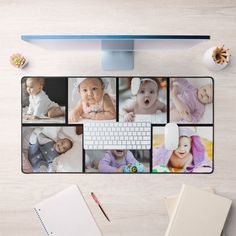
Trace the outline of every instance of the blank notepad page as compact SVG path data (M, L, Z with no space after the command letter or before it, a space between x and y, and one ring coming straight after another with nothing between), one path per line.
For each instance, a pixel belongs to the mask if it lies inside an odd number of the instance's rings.
M41 222L41 223L48 235L61 236L66 236L64 235L73 236L100 236L101 233L87 205L79 189L75 184L61 192L43 201L35 206L35 210Z

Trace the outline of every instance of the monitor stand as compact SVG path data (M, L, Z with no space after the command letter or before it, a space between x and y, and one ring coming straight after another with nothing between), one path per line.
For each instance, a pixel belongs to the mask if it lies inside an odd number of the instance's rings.
M132 70L134 67L134 51L133 53L134 45L134 41L132 40L102 40L102 66L103 70Z

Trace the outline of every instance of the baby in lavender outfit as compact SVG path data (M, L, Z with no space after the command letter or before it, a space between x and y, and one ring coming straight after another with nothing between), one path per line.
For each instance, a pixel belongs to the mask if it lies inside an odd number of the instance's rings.
M213 99L213 88L212 84L207 84L199 88L196 88L185 79L181 78L171 79L171 107L170 116L171 122L183 122L196 123L200 121L204 114L205 110L205 105L212 103Z
M107 151L104 156L100 161L98 165L98 168L99 172L123 172L124 165L125 166L130 164L132 165L136 163L137 163L137 161L131 151L127 150L110 150L112 151Z

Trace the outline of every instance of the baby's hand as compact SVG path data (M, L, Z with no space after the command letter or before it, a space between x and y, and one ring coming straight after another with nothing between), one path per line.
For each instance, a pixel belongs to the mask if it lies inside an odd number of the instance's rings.
M80 116L79 117L76 113L72 112L71 112L69 116L69 122L77 122L79 120Z
M25 114L27 115L23 115L25 116L23 117L25 120L29 120L31 115Z
M130 112L125 114L124 115L124 121L127 122L134 122L135 116L134 112Z
M82 118L89 119L95 119L96 117L96 113L94 112L90 112L88 113L84 113L82 114Z
M115 172L119 173L124 171L123 170L122 168L121 168L116 168Z
M172 80L171 78L170 86L170 90L172 90L173 86L173 85L175 82L175 78L173 78Z
M172 85L171 94L172 96L176 96L179 90L179 86L175 81Z
M25 116L24 114L24 119L27 120L32 120L37 119L37 117L33 115L26 114Z

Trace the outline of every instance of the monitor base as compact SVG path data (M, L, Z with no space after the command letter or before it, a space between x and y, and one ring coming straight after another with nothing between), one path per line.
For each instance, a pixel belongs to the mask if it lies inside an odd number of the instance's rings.
M102 68L105 70L132 70L134 67L134 56L133 47L134 43L133 40L102 40Z

